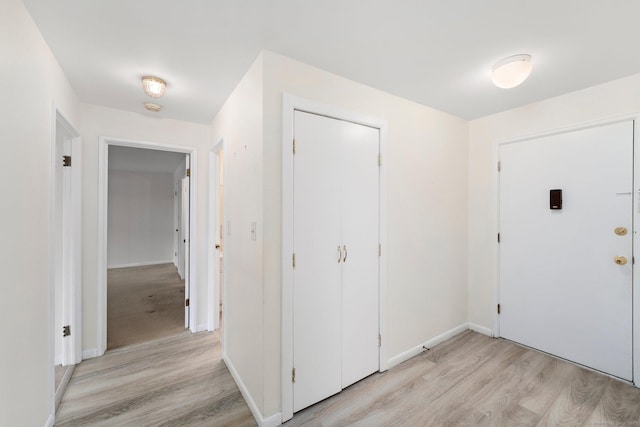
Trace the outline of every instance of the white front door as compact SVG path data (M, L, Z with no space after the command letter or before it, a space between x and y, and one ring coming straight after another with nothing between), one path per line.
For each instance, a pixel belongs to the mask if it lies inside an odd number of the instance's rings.
M632 296L633 122L629 121L504 145L500 146L500 336L627 380L632 380ZM562 205L550 200L551 190L561 190Z
M293 363L295 370L293 389L294 412L337 393L345 387L378 370L378 347L379 315L378 302L379 182L378 156L379 150L379 130L373 128L309 113L295 111L295 130L296 152L294 156L293 216L295 265L293 272Z

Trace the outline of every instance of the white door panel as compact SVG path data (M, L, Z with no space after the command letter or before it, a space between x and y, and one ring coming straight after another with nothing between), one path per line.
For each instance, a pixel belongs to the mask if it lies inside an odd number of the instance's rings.
M296 148L294 170L294 251L296 258L294 273L294 325L293 330L295 379L294 388L294 412L341 391L340 367L341 363L341 284L340 280L342 256L337 247L341 244L341 228L340 171L336 164L341 132L340 122L305 113L295 112Z
M179 244L183 245L184 261L185 305L185 328L189 328L189 307L187 303L190 297L190 289L189 285L190 277L190 255L189 251L190 221L190 179L189 176L182 178L182 201L181 205L182 209L182 228L182 240Z
M500 265L501 301L500 330L502 336L630 381L632 374L632 281L632 197L633 123L626 122L551 136L502 146L500 150L501 167L500 178ZM563 209L550 210L548 191L552 189L563 189ZM625 256L629 261L624 267L614 263L614 256ZM628 234L620 237L614 233L615 227L627 227Z
M378 176L379 130L347 122L342 122L343 134L342 155L342 215L343 233L342 240L347 252L346 260L343 264L343 308L342 347L343 351L342 364L342 388L346 387L379 370L378 353L378 280L379 206L378 199L379 191Z
M296 374L293 386L294 413L306 407L339 392L343 388L378 370L378 279L379 181L378 174L379 130L318 115L296 111L294 116L296 149L294 160L294 248L296 263L293 276L293 362Z

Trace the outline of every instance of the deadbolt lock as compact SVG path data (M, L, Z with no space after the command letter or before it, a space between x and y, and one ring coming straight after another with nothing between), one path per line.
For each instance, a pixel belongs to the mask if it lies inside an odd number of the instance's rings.
M614 262L619 265L623 265L627 264L627 258L623 256L618 256L614 257Z
M616 227L614 231L616 235L621 236L623 236L627 234L627 229L624 227Z

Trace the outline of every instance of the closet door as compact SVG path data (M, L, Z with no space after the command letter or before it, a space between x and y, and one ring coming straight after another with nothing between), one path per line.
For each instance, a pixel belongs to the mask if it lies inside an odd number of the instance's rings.
M342 142L340 159L342 174L342 192L341 196L343 257L342 270L342 387L344 388L379 370L379 354L378 339L379 325L378 314L379 288L378 284L379 206L379 130L349 122L341 122L342 132Z
M293 361L296 372L293 388L294 412L295 412L341 391L341 317L341 268L342 264L341 239L341 175L339 159L342 134L342 122L324 117L296 111L294 119L296 146L294 161L294 241L295 267L293 271Z

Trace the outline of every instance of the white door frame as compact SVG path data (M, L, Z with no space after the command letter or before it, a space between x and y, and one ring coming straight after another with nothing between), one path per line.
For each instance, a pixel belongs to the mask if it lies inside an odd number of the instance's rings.
M98 268L97 294L97 328L96 332L97 344L97 356L103 355L107 346L107 313L106 309L107 299L107 243L108 237L107 233L108 205L108 146L117 146L158 150L189 154L191 174L190 178L190 231L189 248L190 256L188 261L190 270L189 281L185 286L189 286L190 295L189 318L189 329L194 334L197 330L196 322L197 318L197 269L196 262L197 234L196 230L197 224L197 165L195 148L114 137L101 136L99 140L98 203Z
M82 141L80 135L57 106L53 104L52 115L50 178L50 219L49 242L50 246L49 281L50 317L49 326L49 341L50 377L49 382L51 415L55 415L55 338L57 334L62 334L62 330L57 330L55 322L55 263L57 247L54 219L57 206L61 202L66 211L63 219L62 244L63 252L61 258L65 266L63 273L62 303L63 307L63 324L70 326L71 335L64 339L62 350L62 365L74 365L80 362L82 358L82 301L81 297L82 261L81 215L82 211L81 199L82 189ZM57 133L60 127L70 139L70 153L72 160L69 181L63 183L63 201L56 200L56 164L62 161L56 154Z
M640 130L640 112L607 118L600 120L586 122L527 135L515 137L497 141L493 148L494 166L500 161L499 155L501 146L508 144L523 142L533 139L612 124L634 120L634 139L633 150L634 154L633 187L633 251L635 255L635 248L640 247L640 168L640 150L636 143ZM632 305L633 327L633 382L636 387L640 387L640 291L637 290L640 285L640 277L636 272L635 263L632 267L632 284L634 288ZM494 294L495 308L500 302L501 283L499 272L500 263L499 244L496 239L494 250L496 262L493 267L493 272L496 279ZM500 220L499 214L500 210L500 176L497 166L493 171L494 177L493 181L494 185L493 192L495 196L497 212L496 217L495 235L499 234ZM500 338L500 318L496 310L493 315L492 335Z
M282 298L282 317L281 388L282 422L293 418L293 389L291 379L291 374L293 367L293 271L291 260L293 249L293 184L294 180L292 146L294 134L294 111L299 110L376 128L380 130L380 151L382 158L379 177L379 240L382 249L379 261L379 330L382 340L379 350L379 371L387 370L386 310L387 296L387 260L386 251L387 197L386 156L387 122L355 112L293 96L285 93L282 101L283 105L282 114L283 125L282 138Z
M222 305L224 308L225 290L225 285L224 272L222 278L222 283L220 283L220 267L218 251L215 248L218 238L217 236L222 225L218 213L220 210L220 195L222 196L223 204L223 217L226 217L226 186L223 190L223 195L219 194L220 177L219 162L222 151L223 177L223 183L226 177L226 150L224 150L224 138L222 138L209 149L209 171L208 238L208 303L214 308L208 310L208 330L213 331L220 328L220 290L222 287ZM223 350L224 348L224 333L226 322L222 321L223 331L222 338ZM225 259L223 256L223 261L222 271L225 272ZM223 309L223 317L226 313Z

